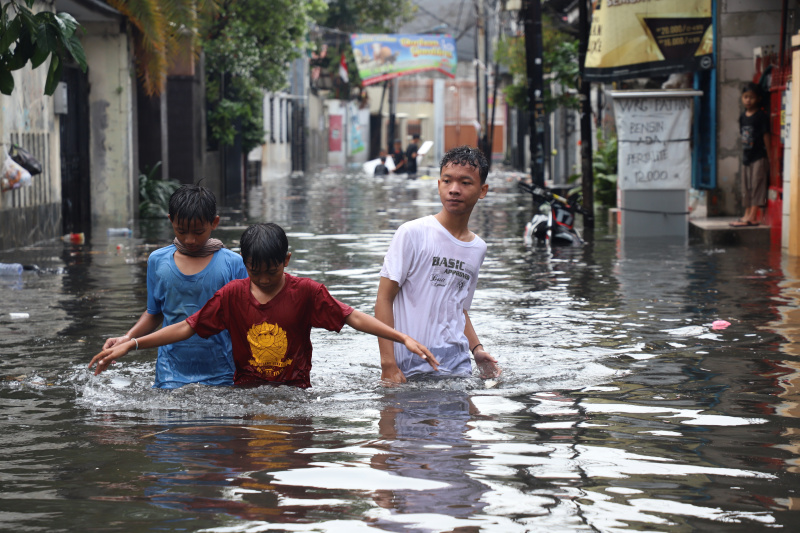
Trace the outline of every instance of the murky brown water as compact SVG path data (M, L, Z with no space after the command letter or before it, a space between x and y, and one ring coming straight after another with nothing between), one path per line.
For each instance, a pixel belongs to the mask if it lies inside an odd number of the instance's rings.
M415 383L395 388L381 387L376 340L352 330L314 333L315 356L311 390L268 388L240 390L191 386L174 391L151 390L155 352L136 353L97 378L84 368L107 336L123 334L146 306L145 261L147 252L171 239L166 223L144 222L133 238L106 236L101 230L83 247L58 242L0 255L0 261L36 264L50 271L0 279L0 443L0 528L18 531L496 531L750 531L778 527L791 532L800 525L798 494L800 351L800 267L764 250L639 243L622 245L602 235L585 250L527 250L519 237L531 207L504 178L494 178L489 198L478 207L472 226L490 245L471 315L483 343L501 360L505 375L488 383L477 379ZM380 264L394 229L403 221L439 210L434 181L376 180L330 174L272 181L254 193L242 211L227 210L218 235L232 248L248 221L274 221L287 228L293 253L290 271L325 282L336 297L371 314ZM733 323L727 330L713 331L709 325L718 318ZM9 312L28 312L29 319L11 320Z

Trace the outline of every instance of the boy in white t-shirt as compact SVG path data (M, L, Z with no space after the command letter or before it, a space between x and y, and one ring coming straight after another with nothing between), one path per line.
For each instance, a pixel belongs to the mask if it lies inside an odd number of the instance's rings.
M469 218L476 203L488 193L488 162L479 150L464 145L447 152L441 162L438 189L443 208L439 213L408 222L400 226L393 238L383 264L375 309L375 317L390 326L405 332L426 345L439 361L439 375L471 376L470 351L483 378L501 374L496 360L485 350L473 328L468 313L476 287L479 269L484 259L487 247L483 240L468 229ZM383 380L400 383L410 376L431 371L430 365L417 363L403 345L379 339Z

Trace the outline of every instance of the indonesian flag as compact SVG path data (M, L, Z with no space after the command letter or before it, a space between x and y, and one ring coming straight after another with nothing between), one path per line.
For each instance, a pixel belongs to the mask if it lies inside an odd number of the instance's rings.
M344 53L342 51L340 61L339 70L339 74L344 83L349 83L349 78L348 71Z

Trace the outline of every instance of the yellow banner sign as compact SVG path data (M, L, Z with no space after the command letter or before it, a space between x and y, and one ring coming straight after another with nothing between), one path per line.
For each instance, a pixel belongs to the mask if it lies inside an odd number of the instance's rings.
M585 78L590 81L614 81L639 77L649 77L664 76L674 72L702 70L713 67L713 33L711 0L596 0L585 64Z

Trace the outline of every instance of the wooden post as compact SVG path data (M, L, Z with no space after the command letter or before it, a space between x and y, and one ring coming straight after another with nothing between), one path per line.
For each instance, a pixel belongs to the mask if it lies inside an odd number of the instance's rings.
M799 84L793 84L791 96L792 121L790 128L791 149L789 211L789 224L784 226L784 231L788 231L788 254L795 257L800 256L800 88ZM800 80L800 34L792 36L792 74L793 80Z

